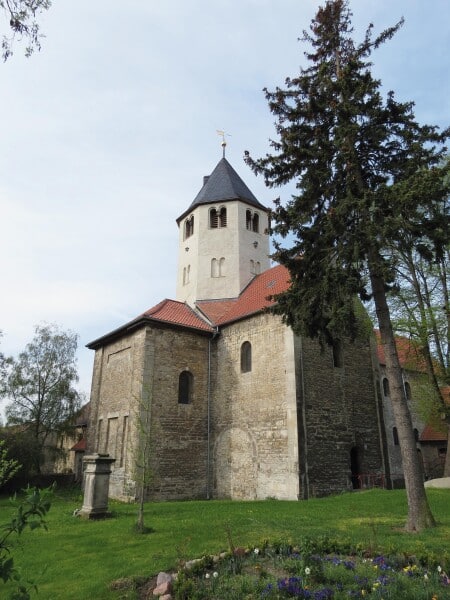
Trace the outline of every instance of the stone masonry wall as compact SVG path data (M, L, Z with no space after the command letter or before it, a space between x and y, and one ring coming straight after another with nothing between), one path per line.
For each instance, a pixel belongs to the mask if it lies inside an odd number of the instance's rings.
M371 351L369 339L345 344L341 352L342 366L336 368L331 347L322 352L317 341L296 337L297 384L301 458L300 476L302 483L301 497L320 496L352 489L352 464L351 453L353 452L353 477L358 473L366 476L363 482L374 481L373 476L384 475L381 435Z
M151 431L150 438L152 465L152 479L148 489L148 497L156 499L171 499L204 498L206 493L207 447L207 390L208 338L185 330L146 327L105 346L96 352L91 398L91 424L88 441L88 453L97 452L108 453L115 458L110 481L110 496L124 499L135 496L134 466L138 453L139 410L149 405L151 412ZM191 404L178 404L179 374L184 370L190 370L194 382Z
M280 319L267 314L260 314L252 318L244 320L222 329L215 345L215 366L213 374L212 413L212 486L214 498L263 499L269 497L284 499L298 499L298 446L297 435L293 336L290 330L281 323ZM241 372L241 347L244 342L250 342L252 351L252 367L250 372Z
M149 487L148 498L160 500L190 499L205 498L207 483L207 439L208 431L207 422L208 400L208 347L209 337L189 331L155 327L147 329L147 360L144 379L144 387L149 389L152 399L152 433L151 437L153 470L153 478ZM179 404L178 399L179 376L182 371L189 371L193 377L193 388L191 402L187 404Z
M132 474L133 470L133 454L131 449L135 433L135 419L142 388L142 378L144 359L145 330L141 329L97 350L95 355L91 399L90 425L88 429L87 454L98 452L110 454L115 459L110 480L110 497L125 498L133 494Z

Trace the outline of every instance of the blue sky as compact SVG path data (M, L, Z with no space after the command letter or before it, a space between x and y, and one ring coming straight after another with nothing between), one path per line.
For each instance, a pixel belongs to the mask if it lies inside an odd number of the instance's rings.
M16 44L14 57L0 67L0 269L2 288L0 296L0 328L4 334L0 348L7 354L17 354L32 337L34 325L52 321L79 334L80 389L89 394L93 354L84 345L126 322L163 299L175 297L178 233L175 219L189 206L202 185L202 176L210 173L222 155L217 129L228 131L227 158L262 203L269 206L276 195L287 196L288 190L267 190L241 160L246 148L256 157L265 153L275 129L261 88L282 85L286 76L294 76L305 62L299 38L321 3L316 0L126 0L76 0L56 0L41 22L45 37L41 52L26 60L21 46ZM418 121L446 126L450 123L450 3L446 0L354 0L351 4L356 37L362 36L368 23L373 22L377 32L405 16L405 24L397 35L373 55L375 74L382 79L385 90L394 89L399 100L415 100ZM0 23L0 34L6 30L4 18Z

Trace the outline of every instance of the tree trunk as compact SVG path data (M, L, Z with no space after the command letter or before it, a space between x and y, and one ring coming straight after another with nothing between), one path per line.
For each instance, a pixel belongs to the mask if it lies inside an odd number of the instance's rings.
M136 528L139 533L143 533L145 525L144 524L144 506L143 495L142 493L139 502L137 520L136 524Z
M450 477L450 425L447 421L447 451L445 460L444 467L443 477Z
M379 261L375 260L370 266L370 276L374 300L386 363L386 372L389 383L391 400L394 417L398 433L408 504L408 516L406 526L406 530L410 532L419 532L436 524L428 503L423 482L423 475L418 455L410 412L408 407L405 393L401 368L395 343L395 339L387 303L384 278L378 271Z

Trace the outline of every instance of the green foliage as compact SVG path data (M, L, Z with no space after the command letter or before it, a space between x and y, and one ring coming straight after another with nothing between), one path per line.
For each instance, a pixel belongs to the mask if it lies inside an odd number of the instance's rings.
M8 450L5 444L5 440L0 439L0 489L8 481L21 469L21 465L16 459L8 457Z
M7 372L2 393L10 402L5 409L9 425L17 425L19 433L32 433L39 450L35 455L35 467L39 471L43 449L50 434L63 431L69 424L79 406L79 395L74 386L78 379L76 363L77 335L70 331L62 331L55 325L36 326L34 338L19 355L17 359L10 358L6 368Z
M364 301L371 295L371 276L381 277L384 285L391 286L395 283L394 264L383 251L394 240L401 238L405 245L414 245L421 254L440 256L449 234L450 216L438 209L450 190L443 176L450 169L447 162L442 163L445 150L442 144L449 132L440 133L436 127L418 125L414 118L413 103L396 102L392 91L384 101L381 94L381 83L372 76L369 58L373 50L392 37L402 25L402 21L373 38L370 25L362 42L356 45L352 37L351 14L346 0L329 0L318 11L309 32L304 31L302 41L313 48L304 54L310 65L293 78L286 78L286 89L265 90L270 110L275 115L277 139L270 142L273 153L255 161L246 152L246 161L257 174L262 174L268 187L278 187L295 180L297 194L283 204L279 198L272 213L273 232L283 239L289 235L290 247L277 242L274 258L289 268L292 282L290 289L278 296L276 309L295 330L328 342L345 335L356 335L357 322L353 299L356 294Z
M79 494L58 490L53 497L48 531L36 531L26 537L26 543L21 550L20 565L26 565L28 574L39 585L39 597L48 598L107 600L123 598L123 591L112 592L109 587L112 580L146 577L178 567L181 557L184 561L229 551L226 529L227 524L231 528L234 546L248 550L253 563L258 564L253 552L256 545L263 553L264 545L277 539L281 548L286 542L294 548L304 538L314 539L319 553L342 551L363 556L369 545L376 551L385 551L403 560L411 556L435 555L446 572L450 572L450 555L447 549L450 533L450 490L428 490L428 496L439 525L436 529L405 537L401 529L405 499L405 490L373 490L305 501L202 501L146 503L145 509L155 530L151 536L136 535L133 531L136 515L136 505L109 501L115 519L86 521L72 517L74 509L79 508L82 498ZM13 509L7 497L0 499L0 511L5 521ZM376 542L371 539L374 523L377 528ZM14 587L10 583L5 586L5 594ZM55 548L61 549L55 561ZM128 598L136 598L130 589ZM280 561L279 555L274 555L273 560ZM257 569L254 577L260 577Z
M11 537L13 535L20 536L27 527L31 530L42 528L46 529L46 524L45 517L50 509L50 502L54 487L41 490L34 488L27 488L25 491L25 498L17 504L14 497L14 503L18 505L9 522L1 527L0 540L0 578L4 584L10 581L14 581L17 587L9 596L12 600L28 600L30 597L30 590L37 587L30 581L24 582L19 570L16 568L12 551L14 546Z
M23 477L27 478L31 477L37 473L36 468L36 457L40 455L41 449L40 445L34 436L32 431L25 426L20 428L14 427L5 427L0 430L0 439L4 440L10 457L20 463L21 468L18 474L19 478Z
M347 552L345 545L341 546L338 540L333 541L334 552L323 552L314 539L302 539L287 553L278 553L278 548L269 544L263 551L259 548L252 549L243 556L241 572L236 575L228 569L229 556L217 561L211 568L205 567L203 571L187 569L180 571L174 585L174 595L177 600L192 598L199 600L225 600L263 598L270 600L279 600L283 598L306 598L343 600L350 597L360 598L369 595L374 598L413 598L423 600L450 598L448 591L450 579L441 563L435 564L429 556L420 561L415 557L388 556L384 553L359 555Z
M445 159L444 141L450 136L450 128L440 133L437 127L419 124L415 119L412 102L397 102L392 91L382 98L381 82L372 76L370 58L374 50L393 37L402 25L403 20L375 37L370 24L361 43L355 43L348 0L327 0L317 13L308 32L304 31L302 41L310 47L305 53L309 66L293 78L286 78L286 89L265 90L270 110L275 115L277 139L270 142L273 153L255 160L246 151L246 161L256 174L262 174L268 187L276 187L294 181L297 192L287 201L276 200L272 216L272 231L283 239L289 235L290 248L276 242L274 258L289 269L291 284L286 291L276 296L273 310L297 333L318 338L321 343L335 344L344 338L355 338L359 331L354 299L357 295L363 302L373 297L386 359L386 372L391 385L391 400L398 433L408 496L407 530L415 531L436 525L424 495L421 469L416 449L387 300L387 292L396 286L395 260L389 250L395 243L407 252L413 249L427 261L439 260L450 241L450 213L441 207L450 193L450 180L444 176L450 171L450 161Z
M391 250L397 263L396 269L397 277L401 284L389 300L395 330L401 335L408 337L417 349L418 357L427 373L434 397L428 403L430 413L446 414L450 421L450 406L447 407L439 386L450 384L450 289L449 285L450 261L450 244L436 261L428 262L415 251L405 251L401 248L395 247ZM450 207L448 198L446 203L441 209L448 213Z
M41 47L40 41L43 36L40 32L39 24L35 17L51 7L51 0L0 0L0 9L3 9L4 15L9 22L10 34L3 36L2 43L2 57L5 62L13 53L12 48L17 37L20 41L24 38L28 43L25 50L25 55L28 57L36 50L40 51Z

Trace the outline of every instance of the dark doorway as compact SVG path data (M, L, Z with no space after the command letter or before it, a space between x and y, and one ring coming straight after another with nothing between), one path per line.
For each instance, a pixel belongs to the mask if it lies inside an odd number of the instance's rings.
M357 447L353 447L350 452L351 476L351 480L353 489L361 489L360 469L360 465L358 449Z

